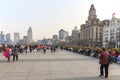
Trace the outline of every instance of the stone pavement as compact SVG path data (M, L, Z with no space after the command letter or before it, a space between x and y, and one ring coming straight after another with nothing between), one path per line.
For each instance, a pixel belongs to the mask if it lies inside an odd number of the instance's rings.
M52 53L48 51L46 54L37 52L25 54L26 53L20 54L19 55L19 61L15 62L12 61L12 60L9 62L7 62L6 57L5 59L2 55L2 53L0 53L0 80L119 80L120 78L120 65L118 64L114 64L110 65L109 74L109 75L108 79L98 77L99 73L99 68L98 59L93 58L78 54L66 51L58 51L54 53Z

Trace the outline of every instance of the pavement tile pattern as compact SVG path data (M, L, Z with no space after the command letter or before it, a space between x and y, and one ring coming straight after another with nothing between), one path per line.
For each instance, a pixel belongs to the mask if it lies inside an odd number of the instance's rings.
M64 51L58 51L54 53L52 53L49 51L45 54L41 52L37 52L35 51L32 53L19 53L19 61L12 62L12 56L10 62L7 62L7 60L0 52L0 80L120 80L120 65L118 64L111 64L109 68L109 76L107 79L103 77L98 77L99 73L99 67L100 67L98 59L90 57L75 53L62 50Z

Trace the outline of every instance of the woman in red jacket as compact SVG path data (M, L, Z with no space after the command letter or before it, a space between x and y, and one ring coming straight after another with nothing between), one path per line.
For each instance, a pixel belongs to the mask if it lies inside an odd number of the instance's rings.
M7 48L6 48L4 53L3 54L7 59L8 57L8 63L10 60L10 53L9 55L10 49L8 45Z

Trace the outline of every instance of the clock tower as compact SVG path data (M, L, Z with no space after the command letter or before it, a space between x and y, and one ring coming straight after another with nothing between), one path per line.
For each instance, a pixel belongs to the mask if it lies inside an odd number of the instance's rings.
M88 20L90 20L97 19L96 10L94 7L94 4L92 4L90 8L89 13Z

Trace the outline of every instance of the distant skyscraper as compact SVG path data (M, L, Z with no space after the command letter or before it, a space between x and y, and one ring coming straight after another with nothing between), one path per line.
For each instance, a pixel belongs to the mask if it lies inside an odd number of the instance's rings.
M59 31L59 38L61 41L65 41L65 38L68 37L68 32L62 29Z
M14 33L14 43L17 44L15 43L19 42L20 38L20 34L18 33Z
M10 33L7 33L6 36L6 40L7 42L10 38Z
M6 36L6 44L12 44L12 42L11 38L10 33L7 33Z
M0 44L4 44L5 40L5 36L2 31L0 34Z
M58 40L58 36L57 35L53 35L53 40Z
M33 36L32 32L32 28L30 26L27 32L28 41L27 39L29 45L30 44L33 42L32 34Z
M23 36L23 40L25 44L27 44L28 36Z

